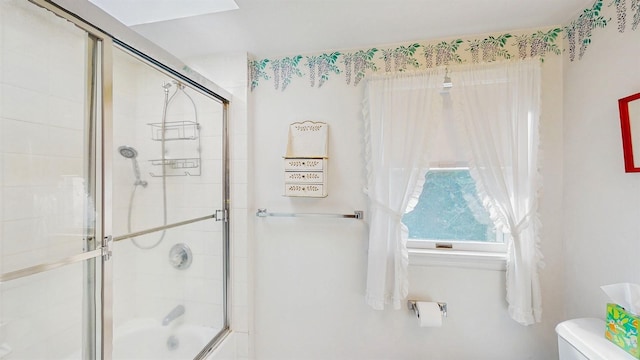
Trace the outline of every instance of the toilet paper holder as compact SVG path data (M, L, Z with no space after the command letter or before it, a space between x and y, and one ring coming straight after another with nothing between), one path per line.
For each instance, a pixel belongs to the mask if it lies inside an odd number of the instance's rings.
M417 305L416 307L417 301L418 300L408 300L407 302L407 306L409 310L413 311L418 319L420 316L419 311ZM447 317L447 304L443 302L437 302L443 317Z

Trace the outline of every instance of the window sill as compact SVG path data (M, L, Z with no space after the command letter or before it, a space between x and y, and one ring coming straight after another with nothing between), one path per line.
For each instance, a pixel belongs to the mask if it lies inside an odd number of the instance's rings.
M416 266L442 266L500 271L506 271L506 254L501 252L490 252L468 251L433 249L423 249L409 248L409 264Z

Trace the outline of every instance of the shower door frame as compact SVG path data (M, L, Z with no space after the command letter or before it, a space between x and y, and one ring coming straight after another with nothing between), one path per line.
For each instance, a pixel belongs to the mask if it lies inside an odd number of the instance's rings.
M83 358L94 359L98 353L95 342L100 334L100 357L104 360L111 360L113 334L112 329L112 282L111 237L105 234L112 233L111 153L105 149L111 149L112 109L112 56L113 42L111 37L88 23L75 18L57 6L45 0L27 0L31 3L49 11L53 14L70 22L85 32L89 42L87 49L87 75L85 79L87 86L87 93L85 121L91 128L86 135L96 143L89 142L86 168L90 197L94 202L95 218L93 234L88 234L85 228L84 245L84 252L46 263L39 264L7 273L0 274L0 283L43 273L72 264L83 262L85 282L84 287L85 294L83 308L87 313L83 313L83 330L92 331L91 337L84 333L80 350ZM96 284L98 280L95 269L99 257L101 261L100 272L100 288ZM101 326L99 330L96 324L98 306L100 311ZM100 298L99 303L94 296L100 290ZM87 296L94 301L87 306Z
M93 303L93 309L97 311L99 306L101 323L100 330L95 323L96 317L86 319L85 329L93 328L100 333L100 360L111 360L113 349L113 290L112 247L113 242L144 234L211 219L222 221L223 265L223 306L224 316L223 327L213 339L194 358L201 359L210 354L230 333L231 305L230 277L231 270L230 261L229 140L228 115L230 94L189 68L181 62L156 46L145 43L139 35L121 25L89 3L79 5L72 0L27 0L35 5L47 10L84 30L92 41L90 48L92 55L91 72L87 79L89 87L92 91L89 97L93 104L88 110L90 124L94 125L95 143L89 156L89 169L95 168L93 185L96 216L94 242L87 251L55 262L41 264L0 275L0 283L47 271L78 262L87 261L85 275L95 285L91 288L87 285L86 292L100 291L100 300ZM223 108L222 131L222 208L209 215L113 238L112 205L113 95L112 91L113 69L113 50L115 46L169 76L176 78L221 103ZM99 259L101 263L100 286L96 285L97 279L94 271L92 280L86 274L91 272L92 262ZM94 359L97 354L95 342L98 336L94 334L91 344L82 344L84 353ZM119 35L119 39L99 29L94 24L101 27L114 25ZM123 39L122 33L132 42L144 44L145 52L138 50ZM156 56L171 64L157 61Z
M99 352L101 360L111 360L113 347L112 288L112 240L111 236L112 232L112 158L111 154L113 122L112 113L112 71L113 67L112 58L113 41L110 36L86 22L72 16L63 9L45 0L28 0L33 3L72 23L87 33L88 37L93 38L92 65L91 76L86 79L92 90L90 95L91 107L88 114L95 133L95 145L88 150L94 151L89 157L89 161L94 163L88 167L95 169L95 181L88 186L94 186L94 200L96 204L95 238L92 245L93 249L90 253L100 252L92 257L86 258L85 271L85 293L100 292L100 303L94 302L91 307L85 306L82 307L100 311L100 348ZM90 344L82 343L82 355L94 359L97 353L95 341L98 337L94 333ZM92 317L83 313L84 330L97 332L98 328L95 323L96 317ZM100 270L100 287L96 284L98 279L95 275L95 262L99 257L101 262ZM86 274L93 274L92 279ZM89 338L86 333L82 336ZM100 239L99 243L95 240Z
M223 326L216 336L195 356L194 360L203 359L215 350L218 345L231 333L231 300L230 227L230 177L228 112L230 103L227 97L219 94L215 91L201 83L209 81L200 77L197 81L160 62L151 56L129 45L123 41L113 38L113 46L141 61L147 65L194 88L215 100L219 101L222 106L222 142L221 146L222 154L222 209L215 210L213 214L186 220L113 237L110 241L116 242L194 223L213 219L222 222L222 236L223 272ZM192 75L198 74L190 70ZM183 64L183 69L188 67Z

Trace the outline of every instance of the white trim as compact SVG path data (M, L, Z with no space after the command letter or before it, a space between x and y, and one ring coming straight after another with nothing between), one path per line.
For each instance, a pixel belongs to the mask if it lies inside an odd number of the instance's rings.
M453 240L414 239L408 239L407 246L410 249L454 250L460 252L468 251L475 252L485 252L506 253L507 249L507 245L504 241L504 234L498 233L496 236L498 241L475 241ZM439 249L439 245L450 245L445 249Z
M413 266L445 266L452 267L471 268L487 270L506 271L506 252L471 251L467 251L434 249L425 249L409 248L409 264Z

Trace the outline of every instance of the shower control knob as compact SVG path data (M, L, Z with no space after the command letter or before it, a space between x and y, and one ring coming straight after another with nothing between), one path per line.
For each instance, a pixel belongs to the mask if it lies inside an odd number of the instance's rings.
M191 250L186 244L182 243L178 243L171 248L169 255L169 260L172 266L177 269L181 270L186 269L191 265L193 256Z

